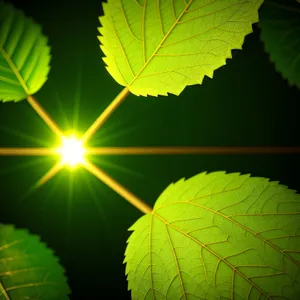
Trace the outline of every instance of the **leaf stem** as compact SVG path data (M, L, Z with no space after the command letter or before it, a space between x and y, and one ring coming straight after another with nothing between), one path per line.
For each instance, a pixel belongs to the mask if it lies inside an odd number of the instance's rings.
M205 147L207 146L199 147L179 147L175 146L173 147L93 147L87 148L87 154L96 155L145 155L158 154L165 155L188 154L300 154L300 147Z
M0 156L44 156L53 155L57 154L57 149L51 148L0 148Z
M117 96L108 106L100 115L96 120L88 129L84 134L82 138L83 143L86 143L104 123L110 116L119 106L126 98L130 93L128 89L128 88L125 87Z
M58 136L62 136L63 134L59 127L58 126L55 122L49 115L42 107L32 95L29 95L27 98L28 102L37 113L48 126L53 132L55 134Z
M152 208L147 204L128 190L114 179L104 172L104 171L93 164L87 161L82 165L87 169L85 170L87 170L104 183L126 200L142 212L146 214L152 212Z

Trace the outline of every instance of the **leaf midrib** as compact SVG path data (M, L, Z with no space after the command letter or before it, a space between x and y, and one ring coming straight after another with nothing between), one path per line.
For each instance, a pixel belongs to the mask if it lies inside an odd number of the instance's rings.
M27 95L29 95L30 94L29 89L26 84L26 83L22 77L19 71L12 60L8 54L5 50L3 46L3 45L0 44L0 52L11 68L13 72L17 78L20 84L24 90Z
M177 25L179 21L183 16L186 12L186 11L190 6L193 2L195 0L190 0L186 5L184 9L177 19L175 21L163 38L157 47L146 62L136 75L134 77L131 81L128 86L131 86L134 82L144 70L158 51L162 45L171 33L176 25ZM144 30L143 32L143 44L145 43ZM143 6L146 7L146 4ZM143 45L143 49L145 48ZM144 25L144 20L143 23ZM145 51L144 49L143 52Z

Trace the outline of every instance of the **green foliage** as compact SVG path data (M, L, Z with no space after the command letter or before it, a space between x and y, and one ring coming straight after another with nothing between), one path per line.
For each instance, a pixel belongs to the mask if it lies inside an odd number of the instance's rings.
M160 196L156 202L153 212L142 217L128 230L134 230L128 241L125 258L129 287L132 291L132 299L248 299L299 299L300 291L300 237L299 233L300 215L300 195L277 182L270 182L264 178L256 178L236 173L215 172L210 174L202 173L187 180L183 179L169 186Z
M283 77L288 80L290 85L295 85L300 89L300 55L299 57L300 49L300 4L293 0L285 1L287 0L266 0L260 11L260 16L261 38L264 41L265 49L270 55L272 63L273 61L278 72L282 73Z
M46 81L50 69L49 65L50 59L50 50L47 44L47 38L41 34L41 28L30 19L25 17L22 11L16 9L10 4L0 2L0 101L19 101L24 99L29 95L36 93Z
M63 269L59 264L57 259L49 249L41 242L37 236L28 234L27 230L14 229L13 226L0 224L0 299L7 300L35 299L44 300L59 300L68 299L68 295L70 291L65 278Z
M202 173L187 180L183 179L169 186L157 200L153 211L140 218L129 230L135 231L130 236L125 254L126 272L133 299L236 299L300 299L300 236L299 232L300 216L299 194L265 178L254 178L236 173L215 172L210 174ZM138 96L180 94L187 85L202 84L204 76L213 77L213 72L225 64L233 49L241 49L246 35L252 32L252 24L258 21L258 12L263 0L173 0L169 1L149 0L109 0L103 6L105 15L100 18L101 26L99 39L108 71L116 81ZM63 270L53 253L38 238L14 227L0 224L0 300L38 299L53 300L67 299L70 292ZM37 92L46 81L50 68L50 49L40 27L11 5L0 2L0 101L19 101ZM269 0L262 12L262 39L278 70L293 84L300 85L299 40L299 10L277 4L276 0Z
M199 0L183 0L161 1L133 0L129 1L117 0L108 0L108 4L103 2L104 16L99 18L103 27L99 28L101 48L106 57L103 58L109 72L118 83L129 88L130 92L136 95L166 95L170 92L178 96L187 85L201 84L205 75L212 78L215 70L226 64L226 59L231 57L231 49L241 49L246 35L252 32L252 24L258 21L258 9L264 0L211 0L207 1Z

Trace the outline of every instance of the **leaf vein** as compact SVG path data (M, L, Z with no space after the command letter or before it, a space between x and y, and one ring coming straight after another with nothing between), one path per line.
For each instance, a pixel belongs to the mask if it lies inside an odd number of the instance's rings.
M150 223L149 244L149 251L150 267L150 281L151 285L152 299L155 299L154 289L153 284L152 267L152 236L153 232L152 228L153 224L153 216L151 213Z
M160 0L157 0L157 2L158 14L160 22L160 26L163 37L165 36L165 34L163 26L162 18L160 8L160 2L161 4Z
M153 56L162 57L170 57L187 56L197 55L204 54L210 54L214 56L215 57L216 57L218 56L210 52L206 51L199 51L201 52L190 53L174 54L156 54Z
M144 70L149 63L160 48L172 31L185 12L192 3L195 0L190 0L183 11L179 16L177 20L173 24L163 38L152 54L146 62L145 60L145 63L143 67L140 70L134 77L131 81L129 85L129 86L133 84L133 83L139 76ZM143 31L143 42L145 38L145 19L145 13L146 1L148 0L145 0L145 3L143 15L143 21L142 25ZM145 48L145 42L144 44L144 50Z
M214 3L219 0L214 0L211 2L207 3L203 5L201 5L193 9L189 10L186 11L187 14L195 11L199 9L201 9Z
M143 12L142 21L142 39L143 53L144 65L146 62L146 51L145 34L145 24L146 14L147 0L144 0ZM131 85L131 84L132 83L128 84Z
M34 267L30 268L26 268L15 270L8 271L0 273L0 277L8 276L12 276L16 274L29 272L37 270L47 270L47 268L43 267Z
M246 22L241 22L229 21L227 20L220 24L212 27L204 31L187 37L183 39L179 40L178 41L167 44L162 45L160 48L164 48L180 43L190 39L198 37L204 34L208 33L208 32L213 30L219 28L219 30L221 30L220 27L224 25L226 25L226 23L231 23L229 22L238 23L244 23ZM233 33L235 33L232 31L227 31ZM222 29L222 31L226 32L226 31ZM213 39L209 39L210 42ZM219 40L225 42L227 41L221 40Z
M32 283L22 284L15 286L13 286L6 288L6 292L7 291L15 290L29 287L34 287L46 285L57 285L57 283L49 281L45 281L47 282L36 282Z
M131 72L134 77L134 74L131 66L129 62L128 57L126 53L122 43L121 42L116 30L113 18L112 16L111 18L114 31L115 34L119 42L121 49L126 61L130 71L131 71ZM126 80L125 83L127 84Z
M213 12L202 15L192 18L189 19L184 21L178 22L179 25L182 24L195 20L201 18L212 15L216 15L215 14L223 11L230 8L235 6L240 5L240 7L232 14L228 20L228 21L234 16L236 12L238 12L243 5L243 4L248 3L250 2L248 1L242 1L244 2L236 3L234 4Z
M4 58L7 62L13 71L27 95L31 94L30 93L28 88L26 84L18 70L14 64L12 60L2 46L0 44L0 52L3 56Z
M0 252L6 249L14 246L23 242L25 240L15 240L15 241L8 243L4 245L0 246Z
M167 221L157 214L153 212L152 213L164 223L166 224L166 227L168 225L179 232L186 237L191 239L201 247L201 249L204 248L212 254L217 258L224 262L226 264L232 269L235 269L238 274L247 281L255 287L259 292L263 294L266 298L271 300L271 298L263 291L253 282L244 274L235 268L232 264L225 260L217 253L195 238L187 234L183 231L175 226L167 222Z
M269 242L254 232L250 229L246 227L240 223L232 219L227 216L220 213L219 212L209 208L202 205L189 202L186 203L190 203L192 205L200 207L211 212L215 214L217 214L226 219L230 221L239 227L250 233L260 239L273 248L281 253L284 253L286 256L288 258L295 264L300 267L300 263L295 260L291 257L289 255L285 254L285 251L282 250L275 245Z
M133 32L129 24L129 22L125 12L123 1L125 0L120 0L120 3L122 7L122 11L125 21L126 24L129 30L129 31L133 37L135 39L140 42L142 42Z
M173 255L177 270L180 281L182 288L184 299L186 299L185 289L184 286L181 274L181 270L180 269L178 260L174 246L171 238L170 235L167 224L165 222L165 226L168 237L171 247Z
M269 274L259 275L247 277L250 279L257 278L269 277L272 277L280 275L288 275L284 272L279 272L277 273Z
M11 84L15 86L19 86L18 87L20 86L19 82L2 76L0 76L0 81L5 82Z
M171 1L171 5L173 16L176 23L177 17L176 19L176 14L174 4L175 6L174 1L175 0L169 0Z
M143 8L143 6L137 1L139 0L132 0L135 4L141 8Z
M0 70L6 72L13 74L14 74L12 70L10 68L0 65Z

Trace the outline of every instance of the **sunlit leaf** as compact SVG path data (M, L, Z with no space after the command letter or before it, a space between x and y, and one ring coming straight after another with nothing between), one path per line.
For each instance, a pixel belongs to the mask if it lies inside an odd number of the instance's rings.
M14 8L11 4L0 2L0 101L19 101L24 99L29 95L36 93L46 81L50 69L49 65L50 59L50 50L47 44L47 38L41 34L41 27L25 16L22 11Z
M264 0L173 0L169 1L149 0L110 0L103 4L104 16L100 17L102 28L99 27L101 48L106 57L103 58L107 66L107 70L118 83L129 88L130 92L137 95L166 95L170 93L178 95L187 85L201 84L205 75L212 78L215 70L226 64L226 59L231 58L231 50L236 49L241 49L246 35L252 32L252 24L258 21L258 9Z
M0 299L7 300L23 300L28 299L51 300L61 300L68 299L68 295L70 291L64 275L64 270L60 265L57 258L53 254L53 252L40 242L38 236L28 234L26 230L15 229L13 226L0 224Z
M261 38L264 43L265 50L270 54L270 59L275 65L276 70L281 73L284 78L287 79L291 86L295 85L300 89L300 4L293 0L266 0L260 11L260 16Z
M132 299L203 299L207 300L224 299L273 299L300 299L300 196L295 191L264 178L257 178L235 173L215 172L210 174L202 173L187 180L183 179L171 185L159 196L152 213L143 216L129 229L134 231L129 238L125 256L128 285L132 292Z

